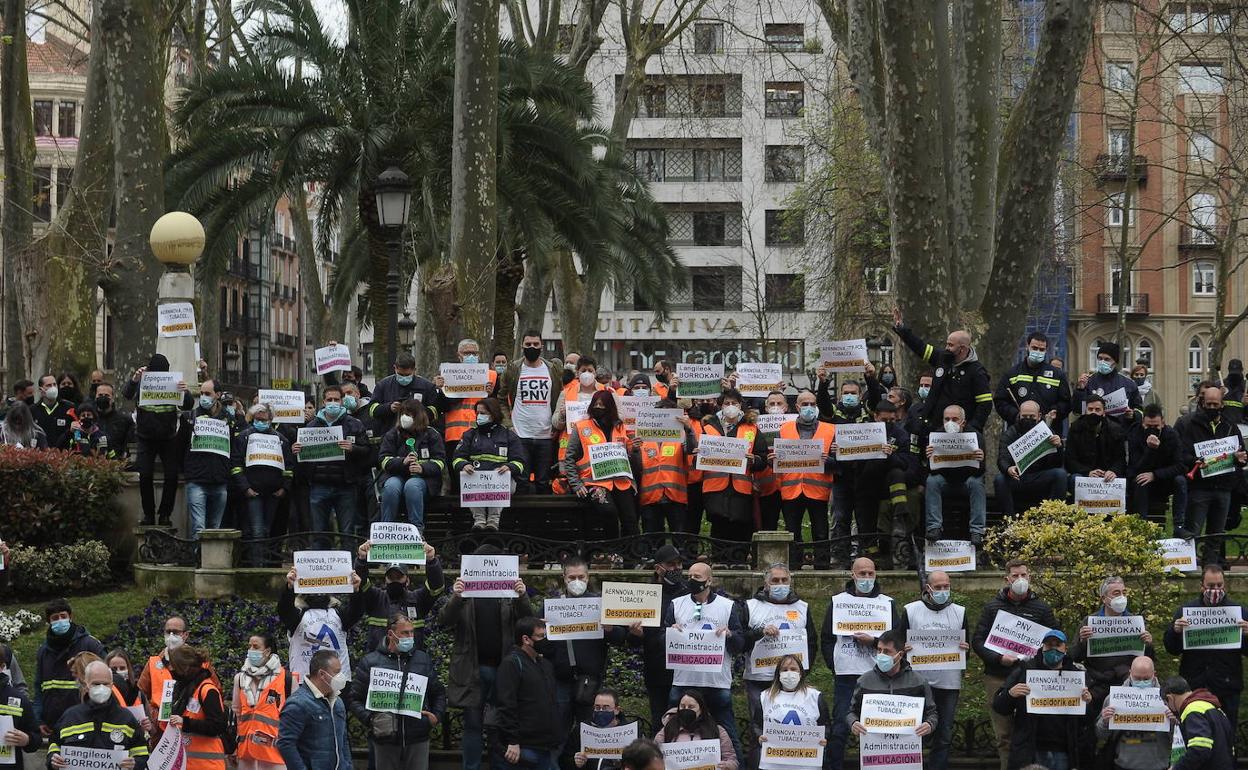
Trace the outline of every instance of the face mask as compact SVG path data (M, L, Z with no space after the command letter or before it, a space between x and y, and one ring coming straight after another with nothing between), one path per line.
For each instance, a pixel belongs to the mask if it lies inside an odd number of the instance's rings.
M949 420L951 421L945 421L944 424L945 432L950 433L960 433L961 427L959 423L955 421Z
M1149 688L1155 686L1151 680L1139 680L1131 679L1131 686L1137 688Z
M493 368L497 375L501 375L505 374L506 369L508 365L500 363L501 364L495 364Z
M1159 437L1161 433L1161 428L1146 428L1145 430L1146 436L1150 436Z
M568 594L575 597L578 597L584 594L587 590L588 586L587 581L581 580L569 580L566 585Z
M1114 367L1112 362L1102 360L1098 360L1096 367L1097 374L1108 375L1113 371Z
M886 373L881 376L881 381L883 385L890 386L895 382L895 376L890 373Z
M393 599L400 599L406 594L406 586L401 582L391 582L386 584L386 592L389 597Z
M795 690L800 682L801 678L801 673L796 671L783 671L778 674L778 679L783 689L789 691Z
M72 625L70 619L58 619L50 624L51 631L56 635L63 635L69 632Z
M109 699L112 693L111 685L103 684L91 685L88 690L89 698L92 702L98 705L106 703Z
M112 405L112 400L108 397L103 396L95 398L95 404L101 411L106 412L110 410Z
M593 386L596 380L596 376L594 372L586 371L580 373L578 376L578 380L581 386L587 388Z
M859 404L859 396L856 394L842 394L840 401L843 407L852 409L857 407Z
M648 388L633 388L633 396L644 397L648 396L650 392Z
M799 418L804 422L813 422L818 417L818 411L817 407L808 405L799 407Z
M784 601L790 596L791 590L791 586L787 585L773 585L768 587L768 594L771 599L775 601Z
M691 728L698 719L696 712L690 708L679 708L677 711L677 717L679 725L683 728Z
M358 405L358 401L355 396L349 395L345 395L343 398L343 406L349 411L354 411Z
M926 399L930 392L930 388L927 386L920 386L917 391L920 399Z
M1117 596L1110 599L1109 606L1111 610L1117 613L1121 613L1125 611L1128 602L1126 596Z
M410 430L413 428L415 421L413 417L409 415L400 415L400 425L405 430Z
M235 415L236 411L235 406L231 404L224 407L224 412L231 417Z
M342 415L345 410L341 403L331 402L324 405L323 410L326 415L332 418L336 418Z
M263 420L253 420L253 426L255 430L260 432L264 432L268 430L270 426L270 422Z
M894 667L895 663L894 658L890 655L883 653L877 653L874 657L874 661L877 668L882 672L887 673Z
M1201 593L1206 604L1211 605L1217 605L1225 598L1226 594L1225 589L1216 588L1212 589L1206 589Z
M696 595L701 593L706 590L708 585L707 581L704 581L690 578L685 582L691 595Z
M349 676L345 671L341 671L332 677L330 682L330 686L333 693L336 697L341 692L349 682Z
M1020 417L1016 423L1016 427L1022 432L1030 431L1039 422L1035 417Z
M875 578L859 578L855 580L855 587L859 593L864 594L871 592L874 588L875 584Z
M602 728L608 727L615 718L616 714L612 711L602 711L596 710L592 712L591 719L592 723L596 726Z
M184 640L181 635L172 633L166 633L164 639L167 649L171 650L176 649L184 644Z
M56 401L59 396L59 389L55 386L47 388L44 392L44 398L48 401Z
M1044 651L1042 656L1044 664L1047 666L1052 667L1058 666L1064 657L1064 653L1060 650L1056 649L1049 649Z
M1222 412L1221 408L1203 408L1202 413L1205 418L1211 421L1219 419Z
M1043 364L1045 357L1045 351L1028 350L1027 355L1027 360L1029 364L1036 365Z
M113 671L115 679L124 682L128 682L129 678L128 677L129 673L128 669L117 669ZM0 674L7 674L7 670L6 672L0 672Z
M83 426L88 428L94 425L95 421L93 417L84 416L80 418L80 421Z
M399 653L408 653L413 650L415 641L414 637L405 637L396 639L396 648Z
M259 667L265 661L265 656L262 650L256 650L252 649L247 651L247 661L250 666L255 667Z
M540 356L541 352L541 348L526 348L523 349L523 355L526 360L530 362L535 362Z
M199 398L199 404L202 409L207 410L211 409L215 400L214 397L207 395L201 395Z
M943 590L934 590L930 592L931 599L934 603L943 605L949 601L951 596L951 591L947 589Z
M675 585L680 581L681 571L678 567L673 569L665 570L662 576L663 582L669 585Z
M723 419L727 419L730 422L735 422L741 419L742 411L738 406L729 404L723 407L720 414Z
M1026 596L1029 590L1029 582L1027 578L1019 577L1010 584L1010 589L1013 594L1017 596Z
M479 354L464 354L462 363L467 364L475 364L479 363Z
M482 426L488 425L491 421L491 418L489 414L477 414L476 421L477 425Z
M1141 386L1146 383L1147 379L1146 377L1135 377L1131 379L1137 386Z

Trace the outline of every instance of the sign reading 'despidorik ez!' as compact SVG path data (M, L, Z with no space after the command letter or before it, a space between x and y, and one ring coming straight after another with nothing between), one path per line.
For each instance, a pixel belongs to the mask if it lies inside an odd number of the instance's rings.
M836 426L836 460L841 461L853 461L887 458L885 448L889 443L885 427L882 423L871 422L867 423L849 423Z
M555 641L586 639L602 639L604 634L600 621L602 599L598 597L587 596L583 597L551 598L545 600L543 610L547 624L547 635L550 640Z
M773 467L774 473L821 474L825 472L825 466L823 458L823 441L816 439L792 439L776 438L772 445L775 452Z
M880 693L863 695L860 720L868 733L914 733L923 721L924 698Z
M825 739L825 728L817 725L804 725L768 722L764 723L764 736L768 739L761 744L760 770L784 770L791 767L822 767L824 748L821 744Z
M449 398L459 399L470 398L484 398L488 396L488 382L490 366L486 364L441 363L440 368L440 374L444 383L442 389L443 393Z
M1090 513L1111 514L1125 512L1126 479L1118 478L1110 481L1100 478L1077 476L1075 480L1074 500L1075 505L1083 508Z
M350 593L352 589L351 578L353 568L351 552L346 551L297 551L292 555L297 578L294 587L295 594L323 594Z
M639 722L632 722L618 727L599 728L585 723L580 723L581 751L588 759L619 759L624 748L637 739L639 734Z
M891 629L891 601L886 597L860 597L844 592L833 597L833 634L840 636L847 636L862 632L875 637Z
M1138 688L1131 686L1111 686L1105 706L1114 708L1115 713L1108 721L1107 726L1109 730L1123 730L1168 732L1170 728L1169 709L1161 697L1159 687Z
M1198 571L1198 567L1194 540L1186 540L1179 538L1167 538L1156 541L1157 547L1167 571L1173 570L1183 572Z
M772 391L782 386L784 381L782 365L778 363L743 362L738 364L735 371L737 376L736 387L742 396L764 398Z
M695 469L725 473L744 474L748 467L751 441L741 438L703 435L699 441Z
M425 565L426 561L425 545L418 527L412 524L403 522L372 522L369 537L371 543L368 560L373 563L391 563Z
M1086 710L1086 704L1081 697L1085 686L1085 672L1081 670L1073 671L1028 669L1026 673L1026 683L1031 690L1026 697L1026 711L1030 714L1069 715L1084 715Z
M819 366L829 372L864 372L868 359L866 339L855 339L853 340L832 341L820 344L820 357Z
M907 629L906 642L911 648L908 657L912 668L917 671L932 670L966 670L968 652L960 647L965 640L965 631L961 629L952 630L942 629L925 630Z
M516 596L515 585L519 580L519 571L518 556L513 554L503 555L461 555L461 568L460 579L464 585L463 597L468 598L512 598Z
M655 584L650 584L623 582L603 582L602 587L602 614L600 619L601 625L629 625L639 622L642 627L659 627L661 623L662 586Z
M929 435L929 444L933 449L933 454L929 461L929 465L933 470L940 469L962 467L978 468L980 461L976 455L979 449L977 433L969 432L948 433L942 432L934 432Z
M305 394L300 391L288 390L259 390L259 404L266 404L272 409L272 422L282 424L295 424L302 425L306 422L304 418Z
M196 336L196 327L194 307L191 303L179 302L163 303L158 306L158 324L159 336L163 338L190 337Z
M925 563L924 568L927 573L936 570L947 572L972 571L976 570L976 547L969 541L947 540L927 542L924 555Z

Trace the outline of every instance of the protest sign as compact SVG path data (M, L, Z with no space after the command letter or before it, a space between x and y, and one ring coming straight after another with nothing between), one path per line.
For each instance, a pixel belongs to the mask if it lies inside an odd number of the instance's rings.
M600 619L601 625L630 625L635 622L640 622L643 627L659 627L661 622L660 613L662 602L662 586L655 584L632 583L626 582L605 582L601 585L602 593L602 614Z
M463 471L459 472L460 488L460 506L465 508L476 507L491 507L506 508L510 507L513 476L509 473L498 473L496 469L478 469L470 473Z
M301 445L298 457L299 462L345 461L345 451L337 444L344 440L342 425L327 427L309 427L299 428L297 432L297 442Z
M717 770L720 759L720 742L718 738L705 740L666 742L660 745L664 758L665 770Z
M907 629L906 642L911 648L908 658L913 669L917 671L932 670L965 670L967 665L967 651L959 647L965 641L965 631L961 629L953 630L940 629L927 630Z
M765 398L771 391L783 387L784 381L782 364L777 363L743 362L738 364L735 370L737 377L736 388L745 397Z
M861 768L873 770L923 770L922 737L912 734L869 733L859 737Z
M294 594L323 594L350 593L352 589L353 562L351 553L347 551L297 551L292 555L297 577L294 588Z
M423 718L421 713L428 682L427 676L379 667L369 669L370 677L366 698L365 707L368 711L393 713L418 719Z
M1195 443L1194 447L1196 458L1205 464L1201 467L1201 478L1209 478L1230 473L1237 468L1234 454L1241 450L1241 438L1236 436L1230 436Z
M351 367L351 360L349 348L345 345L340 344L317 348L314 352L315 368L317 376L336 371L349 371Z
M1167 571L1173 570L1181 572L1199 571L1194 540L1185 540L1178 538L1168 538L1156 541L1160 553Z
M833 597L833 634L840 636L846 636L858 633L865 633L875 637L890 629L892 616L891 601L886 597L859 597L843 592Z
M1241 609L1238 605L1231 606L1197 607L1183 607L1181 617L1190 623L1183 631L1183 650L1203 649L1214 650L1239 650L1242 642L1242 631L1238 624L1242 620Z
M304 409L306 398L304 392L291 390L259 390L258 403L268 405L271 410L272 422L280 424L296 424L303 425L306 421L304 417Z
M635 424L635 435L637 439L655 441L681 441L684 437L684 429L678 419L683 415L683 410L676 408L662 408L648 407L638 409Z
M860 720L868 733L913 733L923 721L924 698L918 697L877 693L863 694Z
M588 413L589 400L565 401L566 424L570 432L577 423L587 419Z
M969 541L941 540L926 543L924 554L924 571L929 572L936 570L951 572L972 571L976 569L977 554L975 546Z
M1130 654L1138 656L1145 653L1145 645L1140 636L1145 630L1144 618L1137 615L1123 616L1088 616L1087 624L1092 630L1092 635L1087 641L1087 657L1106 657Z
M704 434L699 440L695 469L728 473L745 474L749 461L748 456L751 452L751 442L747 439Z
M544 603L544 618L547 624L547 637L553 641L585 639L602 639L604 634L600 621L603 600L599 597L582 597L580 598L556 598L546 599Z
M65 763L62 767L66 770L112 770L120 767L120 763L129 755L125 749L102 749L81 747L70 744L60 746L60 757Z
M464 591L462 595L466 598L478 597L485 598L515 598L517 594L514 587L519 580L519 569L518 556L513 554L502 555L461 555L461 568L460 579L464 585Z
M829 372L864 372L868 359L866 339L855 339L853 340L831 341L820 344L820 355L819 366Z
M1026 697L1026 711L1030 714L1063 715L1084 715L1086 710L1086 705L1082 699L1082 694L1085 687L1085 671L1072 671L1030 669L1026 673L1026 683L1030 688L1030 692Z
M933 470L962 467L977 468L981 461L975 457L979 449L978 436L972 432L947 433L943 432L934 432L929 435L929 446L933 448L933 454L929 461L929 467Z
M1047 424L1041 421L1015 441L1009 445L1008 450L1019 470L1021 476L1038 460L1057 451L1057 447L1053 446L1049 440L1053 435Z
M161 734L160 739L150 753L147 763L147 770L184 770L186 761L185 753L186 747L183 738L182 729L169 725ZM141 718L136 717L141 723Z
M1107 722L1108 730L1154 731L1167 733L1170 729L1170 711L1160 694L1160 687L1139 688L1131 686L1111 686L1105 705L1114 709L1115 713Z
M228 458L231 454L231 427L225 420L213 418L201 415L194 420L190 444L190 451L213 454Z
M689 629L680 630L670 627L665 630L666 646L666 662L668 670L717 673L722 670L725 657L726 637L713 630Z
M8 744L0 744L0 765L12 765L16 764L16 747ZM0 736L6 735L10 731L15 728L12 715L0 715Z
M162 722L167 722L172 714L172 710L174 698L174 689L176 682L172 678L164 681L162 687L161 698L156 709L157 721Z
M285 456L283 450L281 438L276 434L254 432L249 434L246 448L245 467L264 466L285 471Z
M1090 513L1107 514L1122 513L1126 507L1126 478L1117 478L1110 482L1100 478L1078 476L1074 478L1075 490L1074 503Z
M587 450L590 465L592 481L600 481L615 478L632 478L632 470L627 448L624 444L613 442L607 442L598 444L587 444L582 447Z
M882 423L869 422L867 423L849 423L837 425L835 437L836 448L836 460L841 461L853 461L877 459L883 459L887 456L884 451L889 442L885 427Z
M677 363L678 393L679 398L711 398L718 397L721 391L721 381L724 376L724 364L703 364Z
M811 664L808 660L809 648L807 636L804 631L781 631L777 636L764 635L756 642L747 659L747 671L754 675L772 676L780 659L787 655L792 655L798 658L803 668L808 669Z
M1114 416L1127 413L1130 409L1128 395L1124 388L1120 388L1103 396L1104 400L1105 414Z
M183 376L181 372L159 372L147 371L142 375L139 388L139 406L152 406L171 405L179 408L183 403L186 392L179 389L179 383L183 381Z
M783 413L779 414L758 414L755 425L760 434L768 438L776 438L784 424L795 421L797 417L797 413Z
M985 648L1003 655L1011 655L1017 658L1026 658L1034 656L1041 646L1044 636L1049 630L1047 625L1031 621L1002 610L998 610L984 644Z
M617 397L619 417L627 432L635 434L637 417L638 413L643 409L654 409L659 401L659 396L640 396L626 395Z
M639 737L639 722L632 722L621 726L600 728L586 723L580 723L581 751L588 759L620 759L623 749Z
M825 728L821 726L765 722L763 733L766 740L761 743L760 770L781 770L792 767L822 767L825 732Z
M776 438L773 443L775 454L773 469L775 473L814 474L826 473L823 455L823 441L816 439L790 439Z
M490 365L482 363L477 364L455 363L440 363L440 375L443 380L442 392L449 398L456 399L472 398L477 399L485 398L490 394L488 389Z
M160 303L157 308L158 312L158 333L160 338L196 337L196 323L194 307L191 303L184 302Z
M425 545L418 526L403 522L377 522L370 523L369 539L371 544L367 560L373 563L391 563L425 565L426 561Z

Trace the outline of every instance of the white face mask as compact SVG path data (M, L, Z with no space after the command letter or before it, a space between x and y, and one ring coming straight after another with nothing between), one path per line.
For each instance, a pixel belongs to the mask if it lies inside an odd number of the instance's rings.
M775 405L771 405L766 408L766 412L769 414L781 414L785 413L785 407Z
M796 671L783 671L779 673L778 679L783 689L789 691L795 690L799 683L801 678L801 673Z
M339 695L349 682L349 676L345 671L341 671L331 678L330 685L332 692L335 696Z
M403 429L407 430L411 430L414 425L414 418L410 415L400 415L400 424Z
M184 640L180 634L170 633L165 634L165 641L167 649L171 650L176 649L184 644Z
M90 700L97 705L107 702L112 692L111 686L106 684L91 685L88 689L88 695Z
M960 433L961 427L958 422L950 420L944 423L945 432L950 433Z
M1116 596L1110 599L1109 606L1111 610L1117 613L1121 613L1125 611L1128 601L1126 596Z
M586 591L588 586L587 581L581 580L571 580L567 582L567 590L570 595L576 597L583 595Z
M578 374L578 379L581 386L587 388L593 386L596 380L596 376L595 373L589 371L585 371Z
M1010 589L1015 596L1023 596L1027 595L1030 586L1027 578L1019 577L1011 583Z
M730 421L736 421L740 419L742 415L742 412L739 406L730 404L724 406L722 409L723 417Z

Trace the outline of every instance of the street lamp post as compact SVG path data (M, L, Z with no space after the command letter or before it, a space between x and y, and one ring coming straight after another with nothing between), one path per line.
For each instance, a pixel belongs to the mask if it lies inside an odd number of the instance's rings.
M403 233L408 221L412 187L409 177L396 166L390 166L380 174L374 184L376 207L379 225L386 232L388 257L387 284L388 324L387 351L392 363L397 356L398 348L398 338L400 279L399 263L401 258Z
M201 223L192 214L175 210L164 215L154 224L150 232L149 242L152 252L165 268L158 285L158 305L193 303L195 298L191 268L201 255L205 244L205 232ZM182 372L192 392L198 392L199 386L197 359L198 336L164 336L158 333L154 351L166 356L170 364L170 371Z

